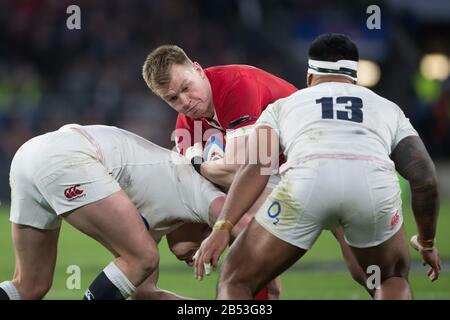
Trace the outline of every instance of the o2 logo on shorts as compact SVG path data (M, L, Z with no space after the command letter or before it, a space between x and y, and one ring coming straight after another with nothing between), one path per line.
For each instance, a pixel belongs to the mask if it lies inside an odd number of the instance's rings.
M272 219L274 219L273 224L276 225L277 225L280 220L278 216L280 215L281 211L281 206L279 202L278 201L274 201L269 207L267 211L268 216Z

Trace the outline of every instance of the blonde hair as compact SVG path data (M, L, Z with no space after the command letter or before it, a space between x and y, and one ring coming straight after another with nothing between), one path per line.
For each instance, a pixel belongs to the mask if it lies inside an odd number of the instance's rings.
M174 64L192 64L192 62L181 48L175 45L163 45L153 50L147 57L143 65L142 74L144 79L148 86L155 94L159 95L159 91L167 87L171 80L169 75L170 67Z

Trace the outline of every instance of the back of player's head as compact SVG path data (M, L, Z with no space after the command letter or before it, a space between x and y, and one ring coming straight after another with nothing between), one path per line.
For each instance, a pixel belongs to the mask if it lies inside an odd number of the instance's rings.
M341 60L346 60L359 61L359 55L357 47L348 37L342 34L324 34L317 37L311 44L309 50L309 59L316 60L326 61L330 61L335 62Z
M151 52L146 59L143 66L142 75L148 86L156 95L160 89L166 87L170 82L170 67L174 64L192 64L192 62L186 54L183 49L175 45L162 45Z

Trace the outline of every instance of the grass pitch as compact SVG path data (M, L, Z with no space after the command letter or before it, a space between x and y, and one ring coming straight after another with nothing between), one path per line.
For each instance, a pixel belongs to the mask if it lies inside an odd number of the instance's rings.
M347 271L341 257L339 247L330 232L323 232L321 236L312 249L307 253L303 259L282 275L283 299L369 299L365 290L353 281ZM85 290L97 275L112 259L112 255L95 242L66 223L63 223L59 242L57 263L53 286L45 299L81 299ZM426 276L425 268L421 267L418 254L414 251L410 251L413 261L410 277L410 282L416 299L450 299L450 242L448 238L448 230L450 230L450 201L445 201L441 206L438 228L437 244L444 262L441 277L437 282L431 283ZM159 287L187 296L198 299L214 299L217 273L199 282L193 278L193 270L175 258L168 249L164 238L160 244L160 251L161 257ZM0 282L11 278L14 271L14 255L11 239L10 224L8 218L9 208L4 205L0 209ZM80 289L68 289L67 284L70 274L66 271L70 265L79 265L81 272L81 284ZM416 230L411 210L404 205L405 227L408 237L412 236Z

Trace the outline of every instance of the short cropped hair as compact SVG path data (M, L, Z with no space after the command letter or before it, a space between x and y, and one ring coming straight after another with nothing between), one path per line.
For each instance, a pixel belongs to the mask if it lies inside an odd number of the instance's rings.
M152 51L147 57L144 63L142 73L144 79L148 86L155 94L159 95L158 92L162 89L167 87L171 80L169 75L170 67L174 64L192 64L192 62L181 48L175 45L163 45Z
M357 47L346 35L333 33L335 34L324 34L317 37L311 44L309 50L309 58L313 60L330 61L335 62L341 60L346 60L359 61L359 55Z

